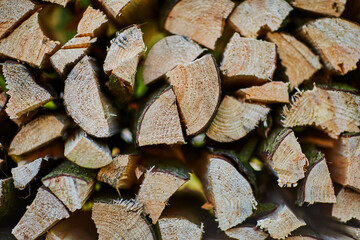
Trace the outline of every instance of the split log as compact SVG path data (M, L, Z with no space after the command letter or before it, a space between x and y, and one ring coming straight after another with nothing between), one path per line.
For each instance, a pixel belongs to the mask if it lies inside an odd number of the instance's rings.
M62 221L48 231L46 235L46 240L80 240L78 239L85 240L96 240L98 239L95 226L91 218L91 214L88 210L87 212L83 211L77 211L69 218Z
M135 180L135 170L137 166L137 163L141 155L135 154L126 154L124 155L119 155L113 159L112 163L100 169L97 175L97 180L106 183L110 185L117 190L131 188Z
M89 134L94 136L103 138L112 136L119 131L118 112L107 97L101 92L97 73L98 69L93 58L85 56L74 68L70 73L65 81L64 94L64 103L67 111L76 123Z
M277 30L280 28L281 24L293 8L286 1L282 0L246 0L238 5L232 13L229 18L229 22L242 36L254 38L263 35L267 32L272 32Z
M111 152L106 142L102 142L93 138L89 136L83 131L79 129L70 137L66 140L65 145L64 154L66 158L78 165L82 167L95 169L103 167L111 163L113 160L111 156Z
M234 7L234 3L229 0L220 0L216 1L206 0L181 0L174 5L166 17L164 28L171 33L186 36L210 49L214 50L217 39L221 37L225 25L225 21Z
M360 145L360 133L350 133L348 134L342 134L340 138L336 143L334 147L327 152L327 160L328 162L332 180L344 186L360 191L360 180L358 172L360 168L360 151L359 153Z
M303 92L300 92L293 96L294 100L290 107L284 106L282 124L286 127L290 127L312 125L318 127L328 133L331 138L338 138L341 133L346 131L349 132L359 132L360 120L360 110L358 107L360 103L360 97L349 91L343 90L328 89L314 86L314 89Z
M81 209L83 205L90 196L93 190L95 183L95 178L96 174L95 170L82 168L69 161L65 161L46 176L42 178L42 182L46 187L50 189L53 194L72 212L76 210Z
M194 135L204 130L210 122L214 115L220 100L221 85L218 71L215 60L212 55L208 54L201 58L185 65L179 65L165 75L172 86L177 100L180 115L185 125L185 130L187 135Z
M238 140L247 135L251 131L256 128L261 121L265 121L270 110L266 105L253 103L248 103L242 100L238 100L234 98L229 96L225 96L219 107L216 115L213 121L210 126L206 132L206 136L216 141L221 142L230 142Z
M145 109L141 115L139 121L137 128L136 138L136 142L138 146L154 145L159 144L165 144L169 145L176 144L184 144L185 142L182 131L179 115L176 104L176 97L171 87L166 89L157 96L155 96Z
M38 68L42 66L46 58L57 50L59 42L54 41L45 36L39 24L39 13L37 12L25 21L18 27L8 36L0 41L0 55L4 56L28 63L30 65Z
M208 154L206 157L206 162L202 164L202 169L199 169L197 174L201 179L205 193L209 202L213 206L217 220L219 224L219 227L223 232L243 222L247 218L253 214L253 210L256 209L257 203L252 189L248 181L232 164L230 158L222 155L214 155Z
M36 177L40 170L40 168L44 159L40 158L32 162L25 164L25 165L10 169L14 180L14 186L19 189L22 190Z
M202 239L203 227L202 225L200 226L184 218L168 217L163 217L158 220L161 237L162 239L173 240L189 239L196 240L200 240Z
M352 219L355 219L360 220L360 211L359 213L360 205L360 194L349 189L343 188L338 194L336 198L336 202L333 206L332 211L332 216L338 219L342 222L346 222Z
M95 202L92 209L92 219L94 220L99 236L99 240L116 239L142 239L155 240L156 238L153 228L143 215L142 212L142 208L141 204L133 200L125 200L121 200L112 202L114 203Z
M289 103L289 94L288 90L289 84L278 81L271 81L273 82L266 83L263 85L259 86L255 86L247 88L240 89L235 92L235 95L246 99L246 100L263 103L267 104L278 103Z
M58 4L64 7L68 4L68 2L72 1L70 0L44 0L44 1Z
M224 79L224 84L235 82L239 84L249 84L253 85L266 82L271 81L276 67L276 45L273 43L260 40L239 37L241 36L237 33L234 34L227 45L223 55L223 58L220 69L225 76L230 79Z
M13 228L12 233L17 239L35 239L43 234L55 224L59 221L70 216L66 208L52 193L45 189L46 188L41 187L38 191L36 196L32 203L27 209L27 210L16 226Z
M278 185L281 187L293 187L297 186L297 181L305 177L304 170L309 165L308 161L306 157L302 152L300 145L297 141L296 137L294 133L291 129L285 128L277 128L272 131L269 136L262 144L260 150L260 154L263 158L266 163L270 168L274 174L278 177Z
M163 76L169 71L178 65L183 64L187 64L191 62L197 58L205 49L202 48L197 44L188 38L184 36L174 35L163 38L153 45L146 57L144 64L143 73L144 84L149 84L153 82Z
M43 115L33 120L20 129L20 130L15 136L10 145L8 155L21 155L40 148L50 143L56 139L61 137L69 124L68 118L63 115Z
M345 5L347 0L314 0L292 0L291 3L295 8L297 8L308 11L325 15L329 15L331 16L338 17L342 14L345 9Z
M310 79L322 66L317 55L316 55L304 44L291 35L286 33L269 33L266 35L266 39L276 44L277 48L277 52L281 61L282 66L286 67L285 73L287 77L290 84L290 89L293 89L301 84L306 80Z
M78 62L81 59L88 53L90 46L98 39L94 38L95 32L99 30L107 21L106 17L100 10L93 9L90 5L85 11L78 25L77 30L77 34L64 45L53 55L50 58L51 63L56 71L62 76L66 76L69 72Z
M300 29L299 34L314 47L321 57L328 71L343 75L352 70L357 69L357 64L360 58L360 47L357 40L360 38L360 25L338 18L323 18L307 23Z
M306 202L310 204L314 204L315 202L326 203L335 203L336 199L333 185L331 180L330 175L326 162L324 154L314 148L309 147L305 150L305 154L309 162L309 166L306 172L305 177L298 191L298 198L297 203L301 206Z
M23 65L17 63L13 61L7 61L1 64L2 70L6 82L7 90L8 88L7 94L11 96L7 104L6 112L10 117L11 119L15 119L19 118L23 115L25 115L43 105L52 99L51 94L46 90L37 84L34 77L30 71Z
M268 231L271 237L277 239L281 239L287 237L291 232L300 227L307 225L304 221L296 216L286 204L282 204L284 205L279 206L277 210L270 214L265 218L257 221L257 224L259 227Z
M180 162L170 162L170 160L166 163L155 161L151 167L144 172L144 179L141 185L137 195L136 200L141 203L144 207L144 211L148 214L151 219L153 224L156 224L169 199L183 184L189 180L190 176L189 176L187 168L183 166ZM150 164L153 162L149 162L146 164Z
M15 201L16 197L15 192L14 181L15 180L11 177L3 179L0 179L0 219L5 216L11 213L11 210L13 210L13 205Z
M245 239L249 239L263 240L267 239L268 235L268 234L261 230L256 227L252 226L239 226L227 230L225 231L226 235L234 239L242 240Z
M112 40L105 59L103 67L106 74L110 76L109 89L120 102L125 102L129 101L134 92L135 76L138 64L145 51L145 44L142 36L143 34L139 25L133 25L116 33L116 37Z
M9 33L11 32L27 18L35 11L36 7L36 5L30 1L26 0L3 0L0 4L1 17L0 22L0 39L4 37Z

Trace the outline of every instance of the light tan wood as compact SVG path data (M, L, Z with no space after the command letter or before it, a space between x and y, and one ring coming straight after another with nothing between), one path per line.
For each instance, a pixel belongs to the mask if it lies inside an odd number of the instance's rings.
M4 0L0 2L0 10L2 14L1 13L0 20L0 39L7 35L9 33L18 25L29 16L33 13L36 8L35 4L30 1L26 0Z
M282 239L288 236L291 232L300 227L307 225L304 221L296 216L284 203L276 210L265 218L257 221L257 226L268 231L271 237L277 239Z
M53 194L72 212L82 208L82 207L86 201L90 196L94 188L95 182L95 178L96 174L94 170L86 169L82 168L66 160L46 176L42 179L42 183L49 189L50 189Z
M238 100L233 97L226 95L219 107L216 115L206 132L207 136L212 139L219 142L230 142L238 140L247 135L251 131L257 127L260 122L266 120L267 114L271 111L266 105L253 103L248 103L242 100Z
M279 128L274 130L270 134L261 147L261 154L267 164L273 172L278 178L278 185L281 187L293 187L297 186L299 180L305 177L305 169L309 164L309 163L306 157L302 152L301 147L294 133L291 129L285 129Z
M263 231L262 230L255 227L249 226L238 226L240 227L235 227L227 230L225 231L226 235L234 239L242 240L244 239L265 240L268 236L268 234Z
M125 7L127 5L132 1L130 0L98 0L107 13L108 14L114 18L116 18L121 15L121 12Z
M96 31L102 27L107 21L105 14L101 11L97 9L95 9L90 6L84 11L83 15L78 24L77 31L77 35L74 37L82 37L86 36L93 37L96 35Z
M292 0L291 3L294 7L312 12L319 13L319 14L328 15L336 17L340 17L340 16L343 12L345 9L346 0Z
M310 164L309 168L307 169L305 178L302 184L298 190L299 192L298 203L301 207L305 202L309 204L320 203L336 203L336 198L333 185L330 177L330 173L327 166L324 154L318 151L313 151L311 154L307 153Z
M28 152L38 149L50 143L54 140L61 137L64 131L69 124L68 118L63 115L43 115L33 120L20 129L20 130L15 136L10 145L9 150L9 155L21 155Z
M41 187L38 191L36 196L32 203L27 209L25 213L16 226L13 228L12 233L17 239L35 239L43 234L55 224L59 221L70 216L66 208L53 194Z
M196 224L188 220L188 219L172 217L163 217L158 220L161 237L162 239L173 240L181 240L185 239L200 240L202 239L203 227L203 225L199 226Z
M118 239L141 239L154 240L156 239L155 234L152 229L152 227L142 214L142 208L141 204L133 200L119 200L112 203L104 203L100 202L94 203L92 210L92 219L94 220L99 236L99 240Z
M50 39L44 35L39 24L39 13L37 12L32 15L18 27L8 36L0 41L0 55L4 56L28 63L30 65L37 68L41 67L43 63L46 58L57 50L59 43Z
M146 58L144 63L143 74L144 83L149 84L153 82L163 76L169 71L178 65L183 64L189 63L199 56L205 49L201 48L199 45L188 38L184 36L177 35L173 35L164 38L155 43L150 50Z
M289 103L289 91L288 93L289 84L287 83L282 82L278 81L271 81L273 82L266 83L263 85L259 86L255 86L247 88L240 89L235 92L236 96L244 98L251 101L270 104L273 103Z
M229 160L217 155L208 155L208 164L203 182L204 188L206 189L208 200L214 207L215 215L219 224L219 228L224 231L241 223L247 218L252 215L254 209L256 209L257 203L250 185L246 178L240 174L236 168L229 162Z
M13 61L7 61L1 64L3 76L4 76L6 84L8 90L7 93L10 97L9 102L8 100L6 111L11 119L17 119L31 111L36 109L51 100L53 99L50 93L36 83L34 77L30 71L23 65L17 63Z
M216 1L208 0L181 0L174 5L166 18L164 28L168 31L174 34L183 35L188 37L210 49L214 50L217 39L221 37L225 23L225 21L234 7L234 3L229 0L220 0Z
M152 220L152 224L156 224L170 197L188 180L176 175L169 172L159 170L152 168L146 171L144 175L144 179L141 185L138 193L136 199L139 202L144 206L144 210L149 216Z
M351 132L356 132L360 131L359 127L360 125L360 110L358 106L360 103L360 97L350 92L341 90L327 90L323 88L314 86L315 87L311 90L300 92L293 96L293 101L290 107L284 106L282 124L286 127L305 126L314 125L328 133L331 138L338 138L341 133L346 131Z
M134 91L135 77L136 72L139 61L145 52L145 44L142 36L143 34L141 30L139 25L133 25L129 27L124 29L120 32L117 32L116 36L111 42L110 48L108 50L107 55L104 62L103 68L106 74L110 75L114 78L110 80L110 87L114 92L118 88L120 88L116 86L119 85L128 90L127 94L132 95ZM122 94L121 90L118 94Z
M22 190L36 177L40 170L41 165L44 159L40 158L35 160L34 161L21 166L16 167L11 169L11 171L14 181L14 186L19 189Z
M66 158L78 165L87 168L100 168L110 164L113 160L111 156L111 152L106 142L102 142L93 138L85 133L85 132L79 129L79 130L66 140L64 154Z
M65 81L64 94L64 103L67 111L77 124L88 133L96 137L104 138L112 136L119 131L118 111L111 103L109 99L101 92L99 81L97 74L98 69L93 58L86 56L80 60L70 73Z
M135 180L135 171L140 155L136 154L125 154L123 155L119 155L113 159L113 162L106 166L100 169L97 175L97 180L103 182L107 183L116 189L130 188L133 184Z
M346 222L352 219L355 219L360 220L360 211L359 213L360 205L360 195L358 192L352 191L353 190L343 188L338 194L336 198L336 202L333 206L332 211L332 216L338 219L342 222Z
M360 36L360 25L338 18L321 18L306 24L300 29L299 34L313 46L320 55L327 69L337 74L343 75L352 70L357 69L357 63L360 58L360 47L358 44L358 40Z
M50 58L51 63L57 72L62 76L66 76L69 72L88 52L90 47L97 39L92 37L95 37L95 32L103 26L107 21L105 14L99 10L93 9L90 5L85 11L78 25L77 30L77 34L64 45L53 55Z
M173 87L176 97L181 118L185 125L185 130L187 135L194 135L202 131L211 121L220 100L220 89L221 87L219 75L215 60L211 54L207 54L201 58L185 65L179 65L166 74L169 82Z
M304 44L291 35L290 34L281 32L282 33L269 33L266 35L266 39L276 44L277 48L277 52L279 56L282 66L286 67L285 73L288 78L290 85L290 89L294 89L300 85L306 80L310 79L318 70L322 68L319 58L320 57L316 55Z
M64 8L68 3L68 2L72 1L70 0L44 0L44 1L58 4L63 6Z
M359 175L360 163L360 135L355 133L341 136L332 149L327 152L328 156L327 158L329 167L331 174L332 180L344 186L355 189L360 192L360 179Z
M253 39L240 37L239 33L234 33L226 47L223 56L220 69L224 75L232 80L238 82L240 85L242 82L261 83L271 81L276 67L276 47L274 43Z
M137 131L137 135L136 139L138 146L143 146L161 144L165 144L169 145L176 144L184 144L185 142L182 131L179 115L176 104L176 97L171 87L162 92L159 96L154 98L144 111L140 117Z
M229 22L235 29L238 32L243 36L248 37L255 38L264 34L267 32L272 32L277 30L280 28L281 24L293 8L284 0L246 0L238 5L232 13L229 18Z

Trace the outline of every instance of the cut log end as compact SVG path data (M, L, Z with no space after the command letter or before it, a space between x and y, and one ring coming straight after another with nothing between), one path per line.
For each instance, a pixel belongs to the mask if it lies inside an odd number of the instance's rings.
M230 142L238 140L247 135L251 131L257 127L260 122L266 120L267 116L271 109L262 104L250 103L245 102L242 100L238 100L234 98L226 95L221 104L213 121L210 126L206 132L206 135L210 138L218 142Z
M355 219L360 220L360 211L359 213L360 205L360 194L349 189L347 189L343 188L338 194L336 198L336 202L333 206L332 211L332 216L338 219L342 222L346 222L352 219Z
M234 239L242 240L245 239L252 239L263 240L267 239L268 235L268 234L263 231L262 230L252 226L238 226L240 227L235 227L227 230L225 231L226 235Z
M198 240L202 239L203 227L203 225L199 226L192 222L188 220L183 218L167 217L163 217L158 220L161 236L162 239L174 240L181 239L187 239Z
M321 0L315 0L317 1L311 0L293 0L291 3L294 7L308 11L321 14L326 15L337 17L340 17L344 10L345 10L346 0L325 0L327 1Z
M231 12L234 6L234 3L228 0L220 0L216 1L206 0L182 0L173 6L166 19L164 28L171 33L187 36L206 47L214 50L216 41L222 34L226 19Z
M21 190L25 188L36 176L39 173L41 165L43 161L43 159L39 158L34 161L24 165L12 169L11 171L14 181L14 186L17 188Z
M169 88L164 91L157 97L156 96L144 111L140 119L137 131L137 144L140 146L152 145L161 144L184 144L185 142L182 131L179 115L176 104L176 98L173 89Z
M179 65L166 74L168 80L173 87L174 92L176 96L177 101L181 117L185 125L187 135L194 135L202 131L209 123L211 121L220 100L220 79L215 60L212 55L208 54L201 58L185 65Z

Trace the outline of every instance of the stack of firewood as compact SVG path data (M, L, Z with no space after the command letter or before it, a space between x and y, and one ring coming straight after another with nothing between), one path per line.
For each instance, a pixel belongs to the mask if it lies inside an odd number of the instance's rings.
M360 26L360 2L356 0L99 0L93 2L82 0L0 0L0 7L0 239L44 239L48 240L73 239L191 239L360 239L360 98L359 94ZM65 10L72 16L64 31L65 37L51 27L66 15L56 14Z

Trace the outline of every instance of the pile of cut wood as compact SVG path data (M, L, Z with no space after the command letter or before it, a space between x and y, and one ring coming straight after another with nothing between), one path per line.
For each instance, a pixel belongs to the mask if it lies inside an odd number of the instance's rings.
M88 240L93 239L188 239L192 240L207 239L360 239L360 97L358 93L360 74L360 2L355 0L98 0L93 2L89 0L0 0L0 239Z

